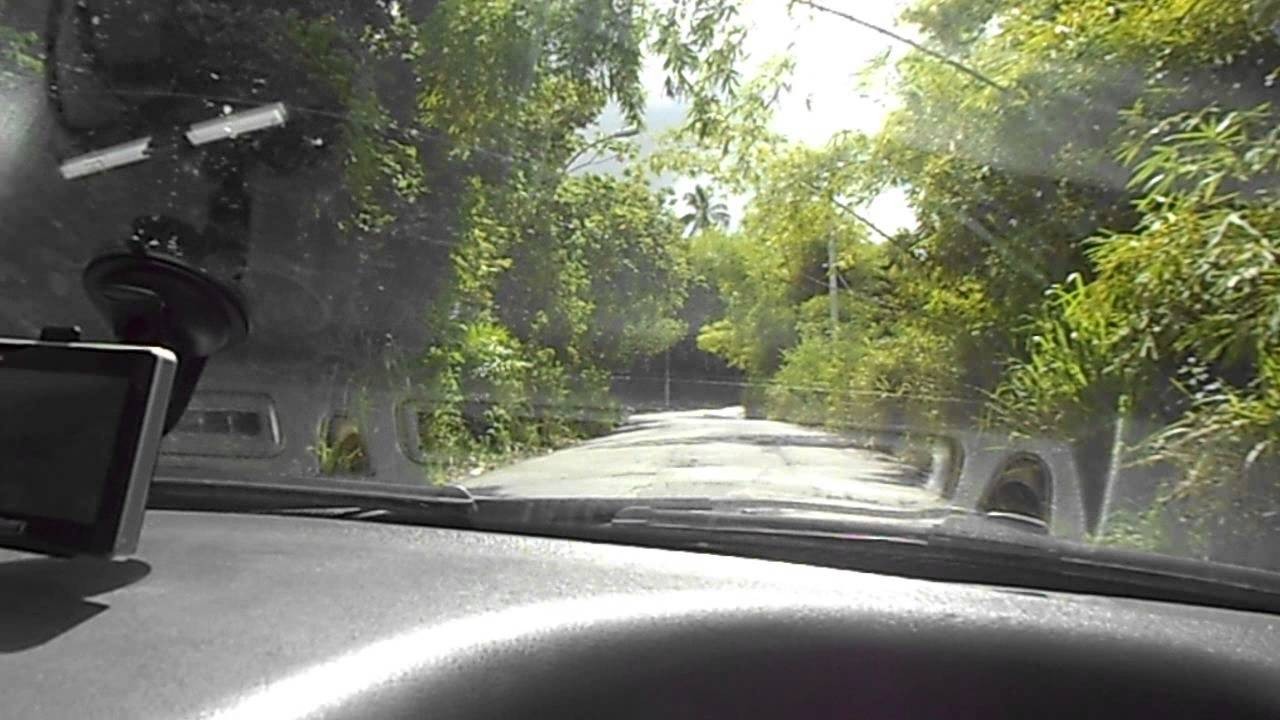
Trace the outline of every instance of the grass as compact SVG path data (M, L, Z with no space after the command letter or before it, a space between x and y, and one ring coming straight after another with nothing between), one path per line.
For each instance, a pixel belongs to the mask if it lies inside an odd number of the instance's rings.
M369 469L368 455L360 428L355 422L345 417L338 416L322 423L317 433L316 443L311 447L315 454L320 474L325 476L366 474Z

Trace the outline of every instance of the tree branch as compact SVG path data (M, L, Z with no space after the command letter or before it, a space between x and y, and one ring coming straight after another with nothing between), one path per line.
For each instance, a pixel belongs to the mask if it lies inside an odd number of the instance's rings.
M573 174L588 168L604 164L619 159L620 155L595 152L591 157L565 169L566 174Z
M600 147L600 146L612 141L625 138L633 137L639 134L639 128L626 128L607 135L598 137L587 143L580 148L564 163L564 167L572 171L572 167L583 155ZM586 164L588 165L593 164L594 160Z
M846 20L911 47L926 55L939 61L991 87L1004 93L1010 92L1010 89L977 70L906 37L881 26L868 22L845 12L826 6L812 0L792 0L792 4L805 6L817 11L829 14Z

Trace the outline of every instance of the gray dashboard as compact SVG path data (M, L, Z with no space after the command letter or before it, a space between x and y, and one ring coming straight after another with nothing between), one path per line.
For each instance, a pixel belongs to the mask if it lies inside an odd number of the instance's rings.
M319 519L155 511L149 514L137 559L113 564L58 560L0 550L0 715L6 718L583 717L1276 717L1280 709L1280 629L1274 616L1172 604L935 582L724 556L479 532Z

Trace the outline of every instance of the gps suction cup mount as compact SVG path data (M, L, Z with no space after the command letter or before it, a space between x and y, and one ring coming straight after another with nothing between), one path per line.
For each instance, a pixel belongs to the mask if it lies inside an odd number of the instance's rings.
M189 264L170 257L134 252L114 252L97 257L88 264L83 273L84 287L92 303L110 323L117 339L130 344L155 345L170 349L178 357L178 368L164 425L166 434L177 424L189 402L209 357L244 340L249 331L248 313L242 300L234 290Z

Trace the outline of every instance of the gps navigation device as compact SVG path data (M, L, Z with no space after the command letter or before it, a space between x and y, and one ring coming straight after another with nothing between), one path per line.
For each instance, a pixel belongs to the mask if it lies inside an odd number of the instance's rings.
M135 551L177 363L174 353L162 348L104 343L54 342L0 338L0 546L60 555L122 556Z

